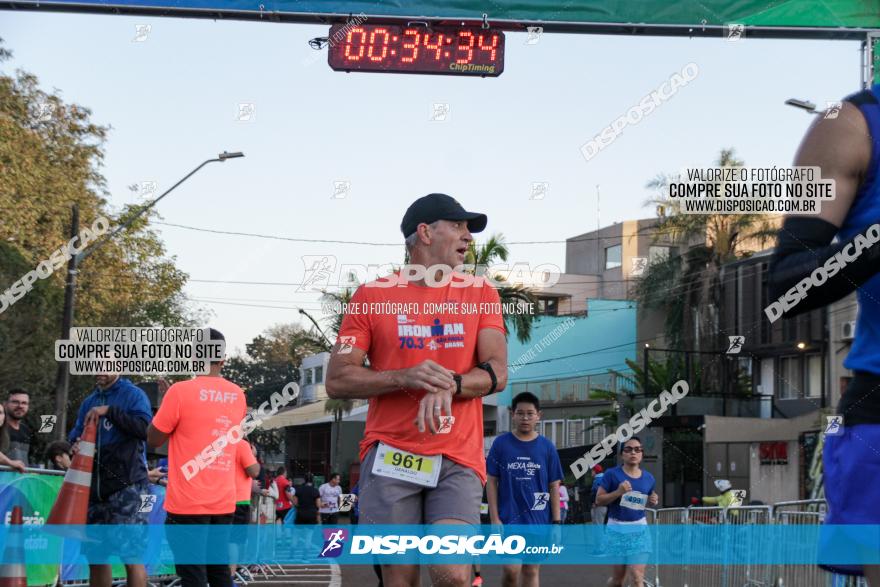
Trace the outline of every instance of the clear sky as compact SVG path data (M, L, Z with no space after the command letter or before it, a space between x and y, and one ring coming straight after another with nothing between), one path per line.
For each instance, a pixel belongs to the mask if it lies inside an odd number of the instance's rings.
M113 208L141 199L126 186L155 180L160 193L201 162L224 150L245 152L246 158L208 166L158 204L165 222L215 230L368 243L402 243L399 224L406 207L416 198L436 190L455 196L466 208L489 214L487 234L502 232L509 242L556 241L544 244L512 244L511 262L564 264L564 239L616 221L652 216L645 184L658 173L713 163L722 147L733 147L748 165L789 165L811 116L782 103L791 96L823 105L859 89L859 44L851 41L771 41L546 34L535 44L526 44L526 34L508 33L504 74L495 79L334 72L307 44L310 38L327 35L328 26L25 12L0 12L0 35L15 55L11 65L37 74L44 89L58 88L65 99L90 108L97 123L111 125L104 169ZM403 244L392 246L270 240L157 226L169 252L192 278L186 294L214 313L213 324L225 332L230 348L239 348L273 323L299 321L298 306L321 316L317 292L297 292L297 286L213 283L198 280L299 283L305 275L302 255L333 255L338 264L401 262ZM689 62L698 64L699 76L587 163L578 148ZM447 121L430 120L434 103L449 104ZM533 181L549 183L544 199L530 199ZM252 121L238 121L239 103L254 104ZM336 181L351 182L345 198L332 198ZM134 42L137 25L151 26L144 41ZM596 185L601 185L601 211L597 219Z

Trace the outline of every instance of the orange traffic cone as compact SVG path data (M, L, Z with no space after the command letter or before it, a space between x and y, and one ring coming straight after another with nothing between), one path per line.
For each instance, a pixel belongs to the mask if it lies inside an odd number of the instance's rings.
M79 443L79 450L66 474L58 496L52 508L46 523L50 525L86 525L91 482L96 444L97 428L95 422L90 422L85 427L84 433Z
M27 587L27 578L25 562L24 538L22 532L23 518L22 509L19 505L12 508L10 524L7 530L7 539L4 556L7 561L15 561L0 565L0 587Z

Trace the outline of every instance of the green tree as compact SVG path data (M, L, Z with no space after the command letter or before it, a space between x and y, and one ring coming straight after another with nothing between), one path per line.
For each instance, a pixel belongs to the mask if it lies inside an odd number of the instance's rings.
M349 274L348 279L348 283L356 284L352 287L346 287L337 292L322 290L321 302L324 315L323 320L328 323L328 327L334 336L331 339L338 336L344 316L343 309L348 307L355 292L358 284L355 274Z
M588 429L602 426L614 428L618 425L621 413L627 418L640 409L650 401L659 396L662 391L671 389L674 383L682 379L687 379L690 390L699 390L701 386L700 367L697 363L689 377L685 373L685 366L679 354L670 354L663 361L648 359L647 377L644 366L630 359L625 360L627 371L610 370L610 375L616 379L616 390L597 388L590 390L590 400L603 400L609 402L609 407L597 413L595 417L601 417L602 421L597 422Z
M79 207L81 229L90 226L99 215L109 218L112 227L124 221L133 210L129 205L116 215L108 208L106 183L101 171L108 128L92 123L90 109L63 101L59 94L43 92L35 75L19 70L11 74L0 70L0 211L0 291L5 290L70 239L71 205ZM179 270L148 222L156 215L141 218L129 230L101 246L79 266L74 326L182 326L200 324L204 315L187 307L182 290L188 276ZM60 334L66 268L34 284L34 289L0 314L0 387L22 386L31 392L31 415L56 413L54 393L57 364L54 360L54 342ZM84 396L94 388L94 377L72 376L66 413L75 414ZM32 454L39 459L49 435L36 435ZM0 40L0 64L6 63L11 56Z
M520 304L536 306L538 300L530 288L522 285L506 283L497 287L503 310L503 317L508 331L515 330L519 343L525 343L530 340L532 324L537 317L535 313L518 313L508 311L516 304ZM502 233L493 234L484 244L477 244L476 240L470 242L465 257L465 264L477 267L488 267L499 261L506 262L510 253ZM507 281L502 276L497 274L492 276L497 283L503 283Z
M244 389L249 407L256 408L264 402L269 400L273 393L280 392L288 383L300 381L299 367L304 357L322 351L325 347L322 340L295 324L279 324L269 328L246 345L246 350L244 356L234 356L227 360L224 370L224 376ZM278 450L284 440L283 429L266 430L258 428L249 435L249 440L262 450Z

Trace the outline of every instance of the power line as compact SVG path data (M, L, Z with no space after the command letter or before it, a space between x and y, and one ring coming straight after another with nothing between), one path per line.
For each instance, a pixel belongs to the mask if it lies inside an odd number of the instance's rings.
M338 244L344 244L374 246L390 246L399 247L403 246L403 242L384 242L352 241L332 239L321 239L283 236L205 228L167 222L153 221L153 224L178 228L192 231L231 236L239 236L291 242ZM636 238L660 231L653 230L644 230L634 234L606 237L578 237L562 240L509 241L505 241L504 245L564 244L576 242L599 241L597 240L610 241L621 240L629 238ZM665 244L661 246L678 246L671 244Z
M518 364L516 360L507 367L516 366L518 370L526 366L546 363L589 355L599 354L627 347L633 347L637 350L643 344L653 340L657 337L646 338L576 353ZM294 307L268 306L227 302L214 302L206 301L206 303L216 303L228 305L275 309L284 309L298 311L300 308ZM619 366L619 362L614 364L601 367L591 367L585 371L600 371ZM833 311L829 311L829 315L835 313L846 310L859 304L853 303ZM749 325L748 331L754 330L755 325L760 325L763 319ZM575 370L561 373L559 375L574 373L584 374L583 370ZM727 331L720 327L712 330L715 335ZM726 356L724 352L719 349L715 358ZM534 345L522 353L527 353ZM629 309L627 308L620 308L611 310ZM190 298L194 301L202 301L196 299Z

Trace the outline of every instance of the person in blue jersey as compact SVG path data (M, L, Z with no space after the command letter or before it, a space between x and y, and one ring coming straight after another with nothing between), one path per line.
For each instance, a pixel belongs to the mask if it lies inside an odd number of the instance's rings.
M79 409L75 424L68 437L73 455L79 453L81 438L87 425L92 422L98 427L94 450L94 463L87 514L87 524L114 525L102 535L103 543L83 542L83 551L89 563L89 586L110 587L113 581L109 555L116 554L124 562L128 586L145 586L147 582L146 568L141 562L148 514L142 506L145 502L143 497L150 494L146 455L147 428L152 418L151 406L145 393L128 379L115 374L101 374L96 377L97 388L86 397Z
M817 116L804 137L794 160L794 166L818 167L822 179L834 181L835 199L822 199L818 214L787 216L778 235L777 245L769 269L769 306L764 310L769 321L826 306L857 290L858 316L854 341L843 366L855 372L836 409L843 418L840 434L826 434L823 457L826 498L828 502L827 533L846 525L880 525L879 491L865 482L867 471L880 471L880 392L880 275L880 180L880 84L871 88L852 95L821 116ZM854 530L837 536L833 542L840 552L861 552L870 557L880 549L877 533ZM864 574L871 587L880 587L880 565L838 568L829 569L850 574Z
M650 536L648 532L645 509L648 505L655 506L659 503L659 497L655 490L656 481L652 474L639 468L643 455L642 441L634 436L622 444L621 451L622 465L608 469L604 474L597 492L596 502L597 506L607 506L606 554L625 559L625 563L614 565L613 574L608 583L609 587L623 587L628 571L632 587L643 587L647 557L651 550Z
M512 432L502 434L495 439L487 457L487 478L486 493L489 506L490 523L497 525L536 525L534 534L516 531L537 540L545 540L550 534L547 530L549 524L561 524L559 486L563 478L563 472L556 447L549 439L537 433L536 426L541 416L539 400L534 394L523 392L514 397L511 406ZM503 587L537 587L539 583L539 557L530 557L522 562L503 565Z

